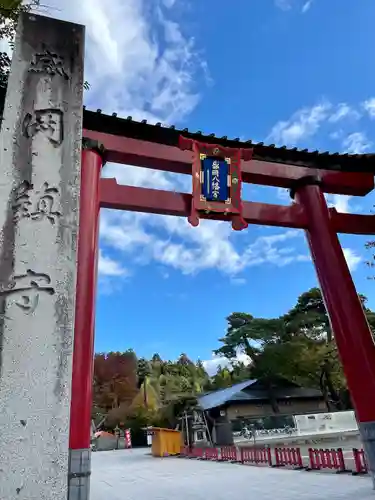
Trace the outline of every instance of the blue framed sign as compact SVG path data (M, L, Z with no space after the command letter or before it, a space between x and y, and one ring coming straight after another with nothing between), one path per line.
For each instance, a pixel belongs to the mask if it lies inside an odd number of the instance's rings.
M230 198L230 159L226 159L211 157L201 154L201 179L202 193L201 193L205 200L226 203Z
M200 217L211 218L217 218L217 214L222 214L232 221L232 227L235 231L245 229L248 225L242 214L243 209L241 195L241 160L250 161L253 153L252 148L242 149L224 147L219 144L206 144L180 135L179 140L179 149L184 150L192 150L192 197L188 221L193 226L198 226Z

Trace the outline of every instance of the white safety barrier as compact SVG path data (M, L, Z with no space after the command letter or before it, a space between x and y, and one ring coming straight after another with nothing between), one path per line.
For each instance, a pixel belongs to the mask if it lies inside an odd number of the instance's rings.
M310 414L304 415L297 415L294 417L298 434L300 435L317 433L332 432L358 431L358 425L355 416L354 411L343 411L344 412Z

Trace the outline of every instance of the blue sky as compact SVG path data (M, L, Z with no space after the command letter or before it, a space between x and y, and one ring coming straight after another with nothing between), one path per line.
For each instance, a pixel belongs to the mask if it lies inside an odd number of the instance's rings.
M158 121L216 134L313 149L362 153L375 150L375 67L373 62L375 3L371 0L309 0L113 0L107 3L90 0L58 2L51 4L50 14L87 24L86 75L92 86L85 98L88 107L154 122ZM192 358L206 360L211 369L216 363L211 354L226 329L225 317L233 311L245 311L257 316L270 317L282 314L294 305L299 294L316 285L317 281L302 232L255 226L240 233L233 232L228 224L203 220L199 228L191 228L185 219L105 211L101 215L101 231L96 333L97 351L135 349L139 356L149 356L158 351L162 357L173 359L184 351ZM119 183L189 192L190 184L186 177L134 167L108 164L102 175L117 178ZM343 236L341 240L359 292L368 296L370 306L375 309L374 283L367 279L365 237ZM279 189L245 186L244 199L284 204L289 204L288 194ZM370 213L375 199L370 195L366 199L332 196L327 200L340 211Z

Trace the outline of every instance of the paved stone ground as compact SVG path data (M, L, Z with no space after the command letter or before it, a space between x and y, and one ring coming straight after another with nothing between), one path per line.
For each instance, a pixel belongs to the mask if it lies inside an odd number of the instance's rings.
M240 465L226 463L206 462L175 458L160 459L151 457L148 450L139 449L92 453L91 500L164 500L176 498L180 500L243 500L251 498L258 500L327 500L375 500L375 494L369 477L355 477L348 475L323 474L312 472L284 470Z

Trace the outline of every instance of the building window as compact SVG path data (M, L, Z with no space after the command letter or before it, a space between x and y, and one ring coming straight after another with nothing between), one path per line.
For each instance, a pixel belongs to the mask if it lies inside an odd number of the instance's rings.
M278 404L281 406L290 406L292 405L292 401L290 400L282 400L278 401Z
M203 441L204 439L204 435L203 431L197 431L197 441Z

